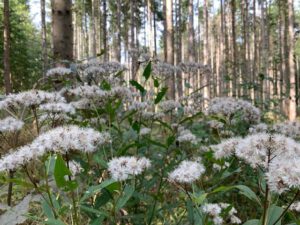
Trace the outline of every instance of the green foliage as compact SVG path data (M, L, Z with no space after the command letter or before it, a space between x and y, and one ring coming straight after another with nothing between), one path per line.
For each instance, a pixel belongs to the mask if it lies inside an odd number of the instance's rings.
M11 37L11 62L11 71L13 83L13 87L15 91L19 91L25 89L31 88L32 84L34 84L41 75L42 73L41 53L40 34L36 27L32 23L29 12L29 0L10 0L10 15ZM0 86L4 87L3 86L3 64L1 59L0 61ZM0 55L3 56L3 35L0 35ZM0 21L3 21L3 4L0 4ZM3 26L0 26L0 33L3 34Z

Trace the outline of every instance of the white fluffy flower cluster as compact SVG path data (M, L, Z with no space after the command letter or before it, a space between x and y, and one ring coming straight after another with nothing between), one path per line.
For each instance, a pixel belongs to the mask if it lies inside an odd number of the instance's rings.
M164 101L163 100L160 104L159 102L159 105L162 110L162 111L167 112L169 112L176 109L181 107L181 104L179 102L172 100L168 100Z
M12 117L6 117L5 119L1 120L0 121L0 132L12 132L20 130L24 126L24 122L20 120L16 119Z
M236 99L228 97L216 97L218 98L213 98L210 102L207 109L207 113L211 115L220 114L225 116L229 118L229 119L233 119L233 117L240 114L242 120L243 120L250 123L258 123L260 120L260 110L252 105L251 103L240 99Z
M169 180L173 182L184 183L191 183L195 181L200 178L201 175L205 172L205 168L204 167L200 162L184 160L185 161L182 161L176 169L169 174Z
M73 89L71 89L67 90L67 93L73 95L85 98L102 98L107 96L108 95L107 91L102 90L101 88L95 85L82 85L84 86L79 86Z
M139 158L132 156L122 156L124 157L114 158L108 162L108 170L111 174L112 178L118 181L122 181L128 179L130 175L138 175L142 173L143 171L151 166L151 161L148 159L144 157Z
M160 112L155 112L143 111L141 114L141 118L145 120L158 120L162 119L165 115L164 113Z
M40 144L47 151L57 151L62 153L66 153L70 150L75 150L82 151L87 153L96 151L97 147L111 142L109 133L105 132L101 133L91 128L83 128L73 125L58 127L42 134L35 139L34 142Z
M220 144L214 145L211 146L211 147L214 152L214 155L216 159L227 158L234 154L236 146L237 146L242 139L239 137L234 137L229 139L223 140Z
M300 201L296 202L295 202L290 206L290 210L293 211L300 212Z
M63 67L55 67L57 68L53 68L47 71L46 76L48 77L63 76L70 75L72 73L71 69Z
M79 163L73 160L71 162L70 160L68 167L69 165L69 169L73 177L74 176L75 176L80 173L84 170Z
M262 166L263 168L267 168L269 160L279 156L280 157L288 158L292 158L300 155L300 145L292 139L279 134L272 135L265 133L260 133L256 134L250 135L240 141L236 148L236 156L244 160L253 167Z
M7 155L0 160L0 171L14 169L29 162L30 161L39 157L46 153L48 151L53 151L63 153L65 153L71 150L75 150L85 152L93 152L97 150L97 147L105 144L111 141L109 134L105 132L101 133L90 128L81 128L74 125L58 127L42 134L35 139L32 143L18 149L12 153Z
M147 127L143 128L140 130L140 135L142 136L147 135L151 133L151 129L149 128L145 128Z
M144 111L150 108L151 106L151 104L152 103L148 102L132 101L128 107L128 110L143 111Z
M214 129L222 129L224 127L224 123L221 122L216 120L211 120L207 122L210 127Z
M267 181L271 191L280 194L292 188L300 188L300 144L290 138L280 134L257 133L248 136L243 139L239 138L234 138L223 141L219 145L211 146L217 159L222 158L226 158L235 152L235 154L238 158L242 159L252 167L255 168L258 166L265 169Z
M167 78L171 76L177 71L177 67L174 66L168 63L158 61L158 62L152 64L152 73L157 76L162 77L163 77Z
M291 158L279 157L272 160L269 166L268 171L266 174L267 179L270 190L276 193L280 194L292 188L300 189L300 159L299 155L295 157L297 158Z
M177 138L178 142L183 143L188 143L197 144L197 138L194 134L193 135L191 131L187 129L184 129L179 132L179 136Z
M249 133L251 134L260 133L267 132L268 130L268 125L264 123L259 123L259 124L252 126L249 128Z
M40 105L39 108L40 110L52 113L64 113L75 114L75 109L71 104L60 102L56 103L48 103Z
M93 103L94 104L98 102L103 102L109 99L113 98L118 97L122 99L132 99L134 93L131 92L129 88L120 86L114 87L110 90L109 91L103 90L99 87L96 85L90 85L92 86L86 85L82 85L84 86L80 86L73 89L66 90L66 93L72 96L80 97L82 99L78 100L81 101L84 99L85 102ZM77 108L76 106L73 107Z
M221 217L221 213L222 213L230 207L230 205L226 203L206 203L206 204L202 206L202 211L212 217L214 225L221 225L224 223L224 219ZM226 219L229 218L232 225L233 224L241 224L242 222L236 215L237 211L233 206L226 215Z
M12 106L33 106L37 106L41 104L53 102L65 102L65 100L59 93L55 92L47 92L40 90L31 90L29 91L21 92L16 94L12 94L8 95L5 99L0 102L0 109L4 109L9 107Z
M273 128L276 133L280 133L288 137L295 138L300 138L300 123L296 121L288 121L284 122L276 124L273 125Z

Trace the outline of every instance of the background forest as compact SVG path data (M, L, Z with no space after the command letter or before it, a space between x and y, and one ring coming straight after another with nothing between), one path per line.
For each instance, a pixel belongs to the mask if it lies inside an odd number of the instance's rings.
M300 123L297 119L300 114L300 1L292 0L1 0L0 5L0 80L0 225L97 225L134 224L161 225L226 225L233 224L256 225L300 225Z

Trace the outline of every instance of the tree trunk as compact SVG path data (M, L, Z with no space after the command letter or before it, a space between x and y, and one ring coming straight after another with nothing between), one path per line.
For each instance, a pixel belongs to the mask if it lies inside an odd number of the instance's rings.
M182 63L182 31L181 12L181 8L182 0L178 0L176 8L177 9L176 14L177 21L176 28L176 35L177 39L176 48L176 65L178 65L181 61ZM178 95L180 98L183 94L183 87L182 83L183 75L181 71L178 71L177 74L177 85Z
M66 60L71 61L73 60L73 40L72 17L72 0L67 0L63 1L59 0L52 0L52 24L53 52L53 56L55 61L60 64L62 60Z
M9 0L4 0L4 13L3 11L4 18L3 25L4 23L3 39L4 43L3 48L4 46L3 53L4 73L4 78L5 90L6 94L8 94L12 92L12 83L11 79L10 62L10 15Z
M107 0L103 0L103 19L102 30L103 48L105 52L104 53L104 61L107 62L108 60L108 52L109 50L107 46Z
M166 60L168 63L173 65L174 63L174 59L173 42L174 38L173 33L173 1L171 0L164 0L166 1L165 6L166 4L165 24L166 44L165 48L166 54ZM168 95L169 99L175 99L175 77L173 73L168 80L168 86L169 90L168 91Z
M41 31L42 49L43 67L43 75L46 75L46 73L48 65L47 47L47 36L46 21L45 4L45 0L42 0L40 1L41 5Z
M232 30L232 48L233 52L232 65L232 81L233 79L232 91L234 98L236 95L240 96L238 86L238 79L239 79L237 75L237 59L238 61L237 54L236 36L235 19L235 13L236 9L235 0L231 0L231 16L232 22L231 26Z
M297 115L296 114L296 89L295 84L296 78L295 80L296 75L295 71L294 52L294 17L293 0L288 0L288 59L289 69L288 67L289 75L289 81L290 85L289 96L289 120L295 120Z

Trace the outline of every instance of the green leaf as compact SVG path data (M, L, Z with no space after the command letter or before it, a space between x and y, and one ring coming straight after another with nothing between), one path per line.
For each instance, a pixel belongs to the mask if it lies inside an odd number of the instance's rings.
M257 219L254 219L246 221L243 225L259 225L260 223L261 222Z
M151 74L152 67L151 69L152 65L151 67L151 62L150 60L144 70L143 75L144 76L146 81L148 80Z
M54 218L54 215L52 210L48 203L44 200L43 200L41 204L42 206L43 211L46 217L49 218Z
M80 199L80 202L82 202L89 198L90 197L98 193L104 188L114 183L118 183L115 180L111 179L107 180L106 180L101 183L101 184L89 187L89 189L85 192L84 196Z
M102 215L106 217L110 217L109 216L106 212L98 210L88 206L82 205L80 205L80 209L86 212L88 212L94 214L98 216Z
M62 221L58 219L48 218L47 220L46 218L45 224L50 225L66 225L66 224L62 222Z
M54 171L54 176L56 183L57 187L66 189L64 190L67 191L68 191L76 189L78 185L76 181L70 181L65 180L65 176L70 176L72 175L70 171L66 165L61 155L57 154L56 157Z
M127 185L124 190L123 194L122 195L118 200L116 204L116 211L119 211L122 207L126 206L125 205L132 196L135 190L133 186L129 185Z
M235 187L239 189L241 194L247 197L251 200L255 201L260 205L261 205L261 201L260 200L254 192L248 187L244 185L236 185Z
M146 91L143 86L136 81L134 80L130 80L130 84L136 88L136 89L140 91L140 92L143 97L146 93Z
M160 102L167 92L168 88L167 87L163 87L159 93L157 95L154 101L155 104L158 104Z
M160 84L159 85L159 80L154 78L153 77L154 87L158 88Z
M284 210L284 209L275 205L271 205L268 210L268 223L266 224L271 225L273 225L277 219L278 219ZM281 221L282 220L278 221L275 225L281 225Z

